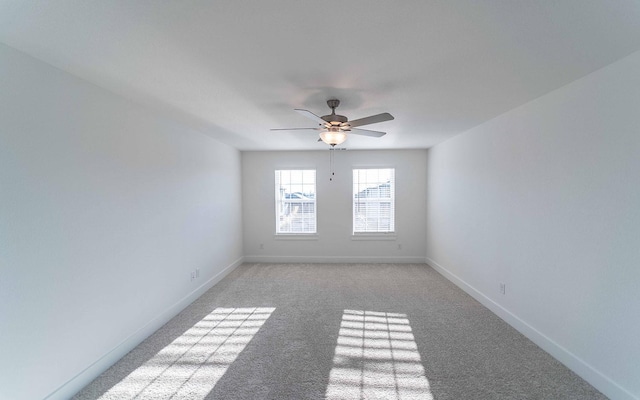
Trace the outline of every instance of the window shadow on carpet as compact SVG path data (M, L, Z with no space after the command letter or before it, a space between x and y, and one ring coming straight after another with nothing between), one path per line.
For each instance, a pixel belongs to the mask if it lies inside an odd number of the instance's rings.
M207 396L207 399L245 399L249 400L266 399L280 400L289 399L323 399L328 384L332 361L333 351L337 340L342 309L332 309L278 305L267 321Z
M326 399L367 398L394 399L418 399L429 400L433 399L409 321L406 314L383 312L351 310L345 310L343 315L333 361L334 365L330 373L329 383L326 393Z
M165 385L168 394L152 397L165 398L257 400L364 398L476 399L605 399L597 391L483 306L433 270L422 265L363 264L243 264L74 396L74 400L96 400L128 379L135 389L129 393L110 397L122 399L135 398L135 393L152 393L164 379L173 374L177 381ZM229 333L215 330L215 321L237 309L239 319L230 321L238 337L231 340ZM243 326L248 309L257 312L254 326ZM194 359L179 358L190 348ZM203 387L187 391L200 379ZM229 352L217 349L224 341ZM206 331L213 337L204 338ZM160 353L168 358L159 360Z
M197 323L103 394L99 399L133 399L186 398L191 399L204 398L212 389L270 316L275 308L217 308Z

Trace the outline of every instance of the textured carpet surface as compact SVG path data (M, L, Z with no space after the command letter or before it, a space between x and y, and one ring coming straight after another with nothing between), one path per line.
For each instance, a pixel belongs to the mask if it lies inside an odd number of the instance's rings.
M243 264L77 394L74 399L434 399L602 399L606 397L470 297L426 265L388 264Z

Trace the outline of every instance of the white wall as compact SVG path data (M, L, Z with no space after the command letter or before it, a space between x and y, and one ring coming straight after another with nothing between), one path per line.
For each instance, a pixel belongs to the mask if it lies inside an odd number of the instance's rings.
M640 398L640 76L640 52L631 56L432 148L428 154L427 256L430 263L613 399ZM499 294L499 282L506 282L506 295Z
M0 44L0 399L67 398L141 340L242 260L240 152L101 89ZM189 272L199 267L202 277L191 282Z
M267 262L424 262L425 248L426 155L426 150L364 151L335 151L335 176L331 182L328 145L327 150L298 152L242 152L242 171L245 260ZM396 183L396 236L394 240L352 240L352 169L360 167L394 167ZM302 168L317 169L317 192L318 234L314 240L283 240L275 237L275 204L274 171L278 169L297 169Z

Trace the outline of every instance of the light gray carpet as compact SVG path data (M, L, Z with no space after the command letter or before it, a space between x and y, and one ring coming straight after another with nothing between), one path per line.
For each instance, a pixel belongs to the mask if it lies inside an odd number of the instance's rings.
M606 397L426 265L386 264L244 264L237 269L76 395L74 399L179 399L484 399L602 399Z

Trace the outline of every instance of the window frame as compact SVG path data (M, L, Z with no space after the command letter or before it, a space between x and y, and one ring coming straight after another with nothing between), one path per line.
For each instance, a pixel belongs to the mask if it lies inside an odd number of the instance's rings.
M396 210L396 189L395 178L396 168L393 166L361 166L352 168L352 240L395 240L397 230L395 218ZM364 170L391 170L391 175L389 181L390 184L388 201L390 210L389 220L389 230L380 230L378 225L378 230L357 230L356 220L357 216L358 200L363 198L356 197L357 194L363 191L362 185L367 183L359 181L356 176L356 172ZM382 199L387 199L387 197L377 197L369 203L382 203ZM385 183L379 180L376 183L379 187Z
M306 168L282 168L274 170L275 208L275 237L278 239L303 239L317 237L317 172L316 168ZM300 203L303 210L305 204L311 204L313 209L312 216L312 220L313 231L309 230L304 230L296 231L291 229L285 230L282 229L282 213L284 205L288 204L289 211L291 208L291 204L296 204ZM304 187L313 184L313 199L295 199L282 197L284 193L304 195L304 191L287 192L282 190L282 172L289 172L291 177L291 172L300 172L303 179L299 182L290 182L286 185L292 186L295 185ZM309 183L305 182L304 177L305 172L313 172L313 182ZM298 222L303 225L311 222L308 217L303 217Z

